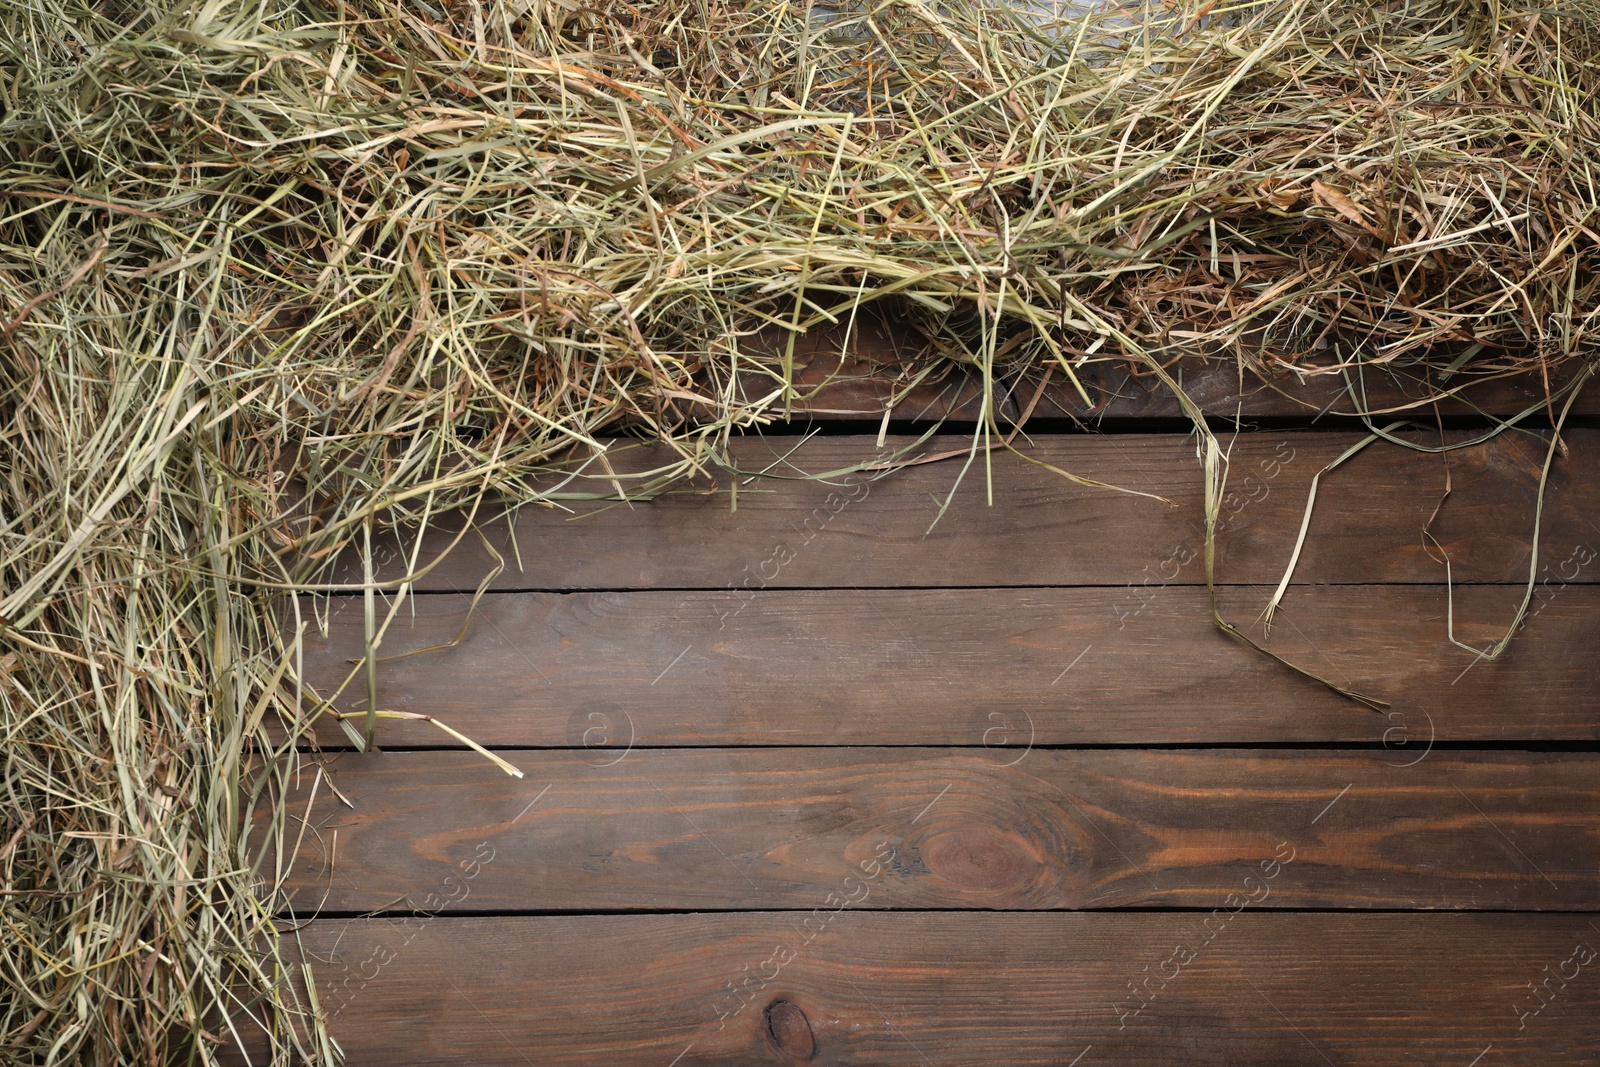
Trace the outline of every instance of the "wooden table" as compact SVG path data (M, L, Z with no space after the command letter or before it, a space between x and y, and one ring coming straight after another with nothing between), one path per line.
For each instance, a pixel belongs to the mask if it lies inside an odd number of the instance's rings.
M1219 612L1285 660L1382 704L1365 707L1218 632L1206 597L1201 479L1193 440L1148 396L1107 401L1098 432L1044 432L966 461L974 436L960 425L917 446L902 422L879 444L882 391L868 379L812 397L824 433L803 439L797 423L734 444L735 466L651 500L578 500L491 516L417 586L387 629L380 655L451 645L383 664L380 706L436 716L521 768L515 780L425 722L381 722L381 753L356 755L335 729L321 758L307 752L293 811L318 794L287 879L324 1010L351 1064L639 1065L772 1064L1578 1065L1600 1054L1600 666L1600 436L1587 401L1551 470L1530 614L1504 657L1483 662L1448 640L1485 648L1510 625L1529 576L1534 505L1549 434L1515 431L1442 455L1378 443L1326 478L1285 606L1267 634L1259 616L1290 555L1312 477L1365 431L1311 420L1302 395L1205 384L1208 406L1258 423L1234 442L1215 561ZM331 689L363 652L362 600L350 596L322 614L305 598L307 678ZM567 492L613 494L609 475L661 465L666 450L618 443ZM803 479L903 450L963 455L904 468ZM1470 440L1477 415L1462 405L1416 443ZM969 414L970 386L957 382L915 412ZM427 564L451 535L448 521L405 549ZM1490 406L1521 411L1532 385L1499 382ZM498 555L506 566L462 623ZM359 680L338 705L364 707ZM1133 491L1083 486L1059 470Z

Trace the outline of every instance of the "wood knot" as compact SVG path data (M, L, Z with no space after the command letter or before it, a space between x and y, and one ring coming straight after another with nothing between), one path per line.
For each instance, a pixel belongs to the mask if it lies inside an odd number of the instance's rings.
M794 1003L783 1000L776 1000L766 1009L766 1023L769 1037L777 1051L793 1061L809 1061L815 1054L815 1039L808 1019L803 1011Z
M922 854L932 875L967 892L1011 894L1022 893L1039 872L1039 862L1025 843L1009 833L985 827L967 827L937 834L923 844Z

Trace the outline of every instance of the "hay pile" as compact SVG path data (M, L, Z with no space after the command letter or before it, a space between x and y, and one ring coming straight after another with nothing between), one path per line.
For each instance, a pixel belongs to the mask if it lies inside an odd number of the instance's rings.
M964 362L990 376L1113 358L1157 365L1195 347L1297 366L1446 360L1489 372L1593 356L1600 283L1600 7L1462 2L1181 4L1056 17L1002 3L485 0L28 1L0 11L0 1054L20 1063L211 1061L234 1028L264 1027L279 1056L334 1057L312 1007L293 999L276 943L275 849L245 846L244 816L320 705L295 685L295 635L282 594L314 586L330 553L376 527L495 494L523 495L541 463L620 419L678 444L686 470L789 403L793 335L881 306L931 339L918 373Z

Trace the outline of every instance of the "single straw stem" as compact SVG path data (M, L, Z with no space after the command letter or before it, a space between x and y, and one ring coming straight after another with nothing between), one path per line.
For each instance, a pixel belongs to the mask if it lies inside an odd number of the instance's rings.
M380 639L376 627L376 590L371 538L372 522L370 516L362 523L363 539L362 557L364 573L363 601L365 644L365 674L367 706L363 737L363 750L370 752L374 746L377 715L377 652Z

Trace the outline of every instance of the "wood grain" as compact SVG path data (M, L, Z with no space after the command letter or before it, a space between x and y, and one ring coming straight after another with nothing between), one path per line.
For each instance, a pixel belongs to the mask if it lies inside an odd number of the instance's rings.
M483 867L451 905L452 911L516 911L808 909L845 883L861 907L905 909L1211 908L1282 841L1295 850L1294 876L1278 880L1256 907L1600 910L1593 843L1600 838L1600 755L1405 751L1028 750L1025 726L998 718L987 727L990 749L606 750L505 753L527 776L516 781L468 752L348 755L334 761L309 824L315 832L291 866L289 884L296 909L354 912L415 908L477 852ZM303 813L316 776L306 773L290 807ZM330 802L329 780L353 806Z
M992 455L993 507L988 504L984 457L962 476L960 460L919 465L871 479L841 475L825 485L796 475L836 471L873 459L874 438L737 439L731 452L740 471L770 473L740 486L736 501L724 491L736 480L725 473L645 502L562 500L563 506L527 506L507 520L484 514L481 537L469 536L416 585L423 591L470 591L504 559L495 589L544 589L1124 585L1184 547L1203 544L1202 486L1193 443L1178 436L1042 437L1025 455L1075 474L1162 497L1158 500L1081 485L1004 450ZM1505 434L1485 444L1440 456L1375 445L1325 479L1296 578L1305 583L1435 583L1444 580L1443 552L1459 582L1526 582L1543 444L1524 435ZM1275 584L1288 562L1313 475L1359 438L1345 433L1253 434L1236 440L1217 551L1218 581ZM1600 482L1580 474L1600 467L1600 430L1567 433L1568 456L1555 465L1545 503L1542 547L1555 560L1599 536ZM612 473L656 468L675 459L656 446L617 447L561 492L614 495ZM400 579L412 547L405 539L375 549L381 578ZM417 564L430 565L453 537L448 518L424 535ZM913 450L923 455L971 446L967 438L938 438ZM1202 567L1184 567L1174 583L1203 583ZM343 582L362 580L353 556L341 572ZM1600 568L1586 567L1575 580L1592 581ZM1437 550L1423 541L1425 526L1439 542Z
M1534 597L1535 612L1500 660L1484 662L1448 643L1452 599L1457 638L1482 648L1502 636L1523 590L1509 587L1331 586L1294 589L1269 639L1257 622L1270 589L1223 588L1220 603L1227 615L1292 662L1392 704L1387 717L1361 707L1217 632L1203 589L1150 582L1120 589L776 590L740 595L711 591L485 595L469 622L470 596L432 595L406 600L386 632L378 678L380 707L437 716L485 745L566 747L594 744L655 746L748 745L974 744L994 713L1031 722L1037 744L1395 741L1600 738L1600 697L1590 650L1600 643L1600 589L1560 584L1553 571ZM359 597L333 600L326 639L313 629L305 640L304 666L314 691L348 712L366 709L363 679L338 692L366 640ZM379 742L389 747L451 743L425 722L385 721ZM349 743L331 723L320 735L329 746ZM407 656L452 641L467 626L455 647Z
M1362 411L1404 410L1426 420L1435 417L1435 406L1413 407L1418 401L1455 388L1458 392L1438 403L1436 414L1510 416L1541 404L1570 380L1572 368L1559 368L1546 379L1541 373L1445 377L1446 358L1433 368L1367 367L1352 371L1348 384L1341 373L1298 375L1281 364L1242 370L1233 355L1211 358L1188 355L1169 369L1201 410L1220 418L1321 420L1324 426ZM793 417L819 420L880 419L892 401L895 420L979 419L983 401L981 377L970 367L952 364L936 377L917 384L899 381L904 369L912 366L921 345L909 331L864 318L846 337L844 330L816 330L799 340L794 351L796 396L787 405ZM1184 414L1170 392L1148 373L1133 374L1124 360L1089 361L1075 370L1092 403L1087 403L1059 369L1053 369L1033 410L1033 419L1184 419ZM1039 390L1038 371L1016 379L1001 377L991 400L1003 425L1020 417ZM742 395L753 400L770 394L776 386L770 378L747 374L741 381ZM1574 414L1600 414L1600 391L1591 387L1575 401ZM1314 362L1294 361L1308 371L1318 369Z
M318 965L322 1001L353 1067L401 1063L647 1067L804 1063L920 1067L983 1064L1096 1067L1106 1063L1245 1067L1533 1064L1561 1067L1590 1063L1600 1032L1600 932L1588 915L1276 913L1247 907L1238 913L1035 914L823 912L807 942L806 913L348 920L319 923L298 935ZM1298 860L1280 869L1273 885L1301 877Z
M264 870L284 871L297 917L335 912L296 930L349 1063L693 1066L698 1064L1431 1065L1586 1064L1600 1038L1600 753L1518 750L1518 742L1600 739L1592 650L1600 636L1599 429L1570 430L1545 502L1534 612L1503 659L1480 663L1446 636L1485 648L1509 623L1527 577L1543 440L1518 433L1440 457L1379 444L1326 478L1294 586L1270 638L1256 620L1288 557L1313 474L1358 439L1356 432L1265 431L1234 440L1217 559L1221 611L1286 658L1393 705L1386 715L1356 705L1216 632L1203 586L1201 482L1192 440L1177 434L1038 437L1027 457L1173 502L1085 487L1004 451L877 474L801 480L877 456L873 437L737 439L733 465L657 498L616 501L614 478L672 462L662 448L616 445L562 488L557 505L492 516L404 597L383 638L379 706L437 716L521 766L514 780L424 722L384 722L379 753L305 755L291 809L306 818L303 850L283 856L255 825ZM350 712L365 707L359 684L337 693L366 639L357 595L290 604L311 694ZM803 355L801 418L879 416L886 380L869 336L843 369L819 336ZM1184 379L1207 411L1290 421L1340 398L1325 382L1278 392L1187 362ZM1108 362L1092 369L1095 405L1052 383L1034 417L1168 420L1172 402ZM976 384L957 375L901 400L894 418L974 417ZM1541 384L1526 378L1476 386L1473 403L1505 414L1537 401ZM1001 383L1000 412L1014 417L1032 394L1027 383ZM507 563L467 626L469 596L500 557ZM434 563L455 518L421 538L417 562ZM400 576L402 539L377 546L382 576ZM1369 404L1401 401L1416 383L1373 384ZM1359 749L1197 746L1359 742ZM917 446L921 456L970 445L948 436ZM1442 741L1500 742L1501 751L1445 749ZM362 569L346 556L339 580L359 583Z

